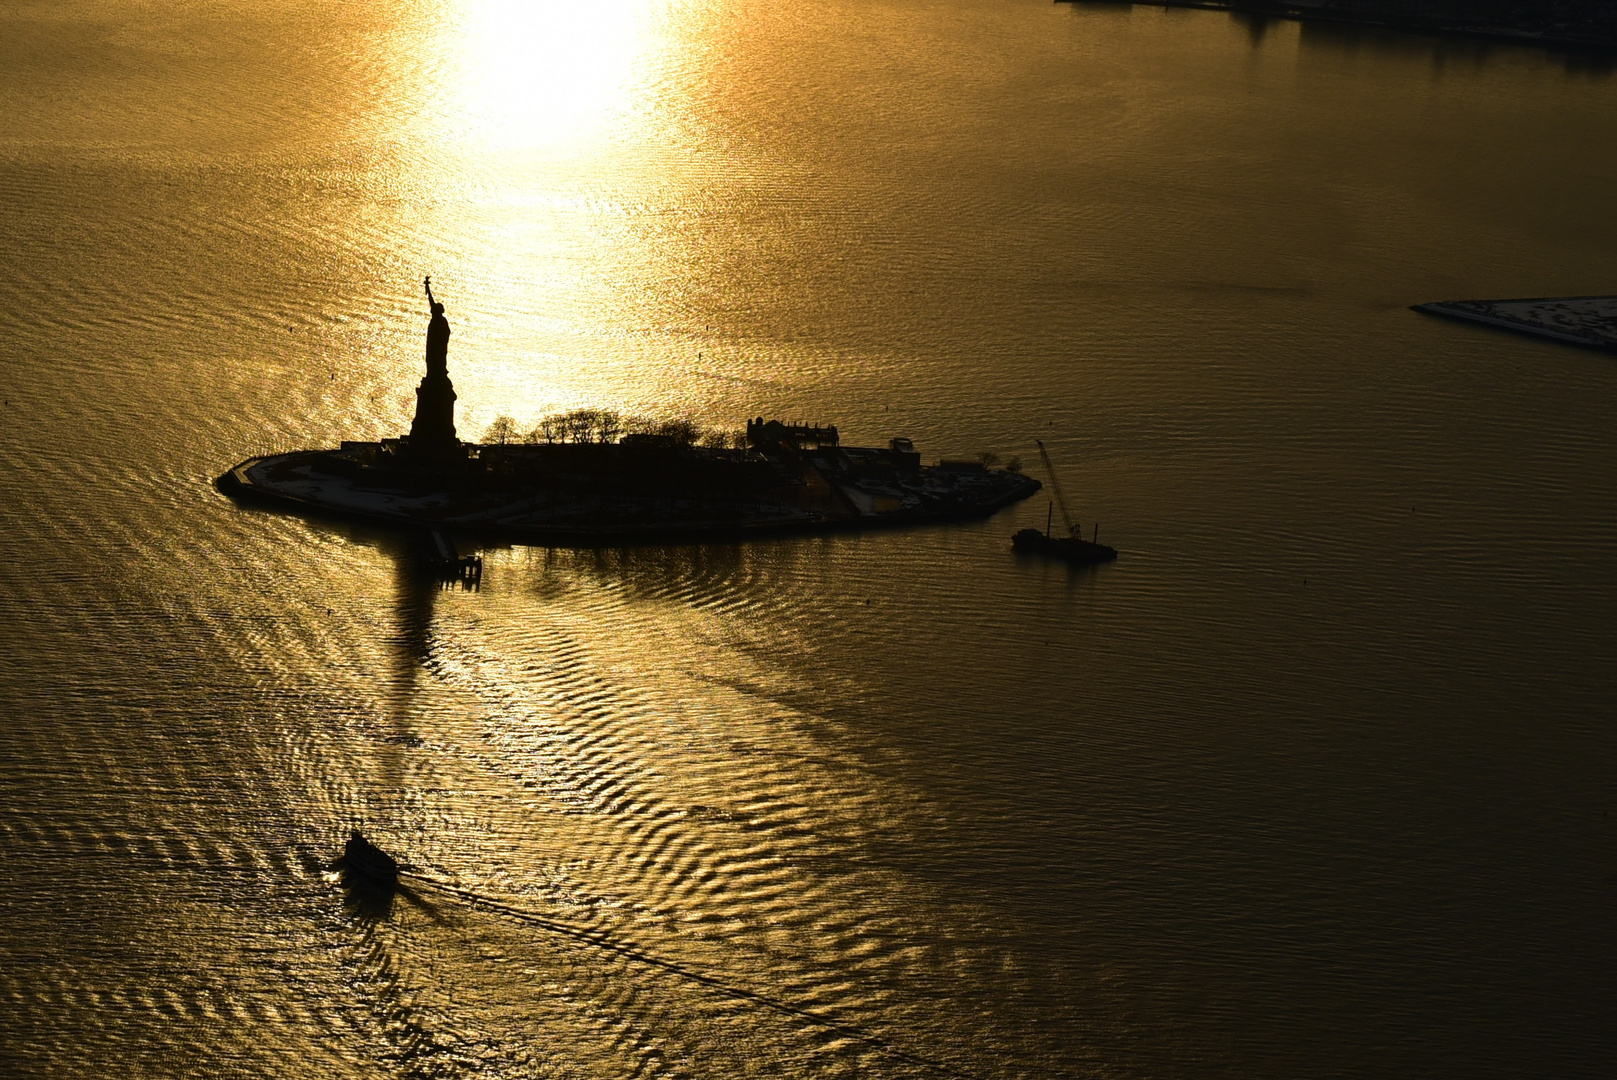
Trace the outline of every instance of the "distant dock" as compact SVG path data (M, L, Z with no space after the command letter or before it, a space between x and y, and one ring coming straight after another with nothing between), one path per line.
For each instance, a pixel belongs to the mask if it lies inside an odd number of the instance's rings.
M1586 347L1617 352L1617 295L1487 300L1446 301L1413 305L1413 311L1478 323Z

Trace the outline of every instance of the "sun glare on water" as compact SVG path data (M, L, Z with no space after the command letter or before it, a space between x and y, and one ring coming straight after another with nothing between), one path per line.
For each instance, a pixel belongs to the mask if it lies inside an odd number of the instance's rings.
M650 55L658 45L665 3L580 4L558 0L468 0L461 13L458 55L458 109L465 136L489 149L515 151L566 151L599 138L636 111Z
M455 333L450 355L463 437L478 438L497 415L510 415L527 425L548 413L581 406L651 409L636 402L663 392L647 383L644 349L632 330L644 322L646 280L663 281L665 254L648 245L639 224L670 182L663 165L690 144L689 91L701 85L705 10L698 0L635 0L609 5L562 3L557 0L443 0L423 21L427 31L408 46L421 63L407 182L418 193L401 234L400 260L415 261L441 285Z

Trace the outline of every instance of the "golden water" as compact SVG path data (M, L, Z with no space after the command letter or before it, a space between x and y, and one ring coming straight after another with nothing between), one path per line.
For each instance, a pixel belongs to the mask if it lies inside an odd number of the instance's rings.
M1617 367L1609 357L1420 318L1414 301L1617 290L1617 84L1600 65L1543 53L1124 6L985 0L574 4L68 0L0 12L0 206L5 207L0 649L0 1073L19 1076L933 1076L930 1060L975 1077L1606 1076L1617 1063L1613 685L1617 616ZM481 592L441 592L412 578L402 539L233 506L208 479L251 452L402 433L420 376L425 273L448 308L461 433L583 405L732 425L758 414L834 422L857 444L908 434L931 457L1052 448L1081 519L1123 556L1092 572L1012 556L1010 532L1045 518L1039 499L976 526L743 545L607 551L488 550ZM354 919L322 870L355 824L421 874L384 921Z

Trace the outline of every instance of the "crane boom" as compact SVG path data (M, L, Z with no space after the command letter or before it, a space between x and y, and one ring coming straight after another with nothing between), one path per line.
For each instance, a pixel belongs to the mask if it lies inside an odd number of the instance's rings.
M1079 537L1078 529L1074 522L1058 480L1054 467L1042 440L1035 440L1048 477L1056 502L1062 513L1064 523L1070 537Z

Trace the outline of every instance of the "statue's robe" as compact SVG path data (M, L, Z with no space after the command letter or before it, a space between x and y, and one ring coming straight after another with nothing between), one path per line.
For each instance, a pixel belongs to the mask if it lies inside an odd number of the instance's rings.
M432 315L427 334L426 353L427 373L416 390L417 404L410 435L410 444L413 449L425 451L455 449L458 445L453 417L457 397L447 372L447 351L450 329L446 317L441 313Z

